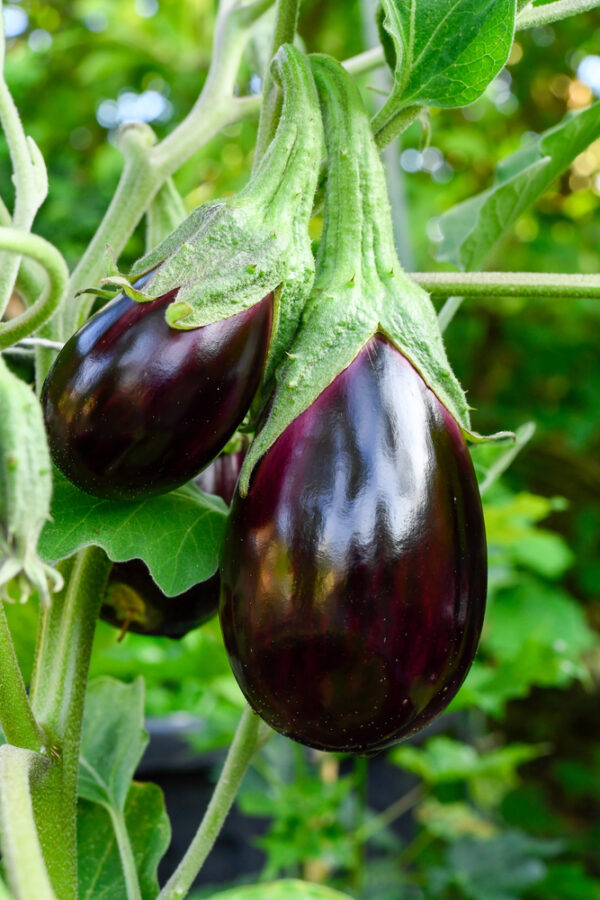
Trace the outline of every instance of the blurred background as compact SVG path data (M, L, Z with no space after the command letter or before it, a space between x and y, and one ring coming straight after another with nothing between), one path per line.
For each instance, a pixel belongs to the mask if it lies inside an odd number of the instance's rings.
M600 893L600 719L598 715L600 599L600 302L580 300L475 300L467 300L445 333L450 359L469 396L476 430L485 433L535 422L536 435L485 497L490 556L489 612L477 661L448 714L417 740L367 762L309 753L281 738L272 740L247 779L229 828L203 874L198 896L211 896L210 883L294 874L344 889L357 898L471 900L598 900ZM149 121L159 137L168 133L193 105L207 72L215 14L214 0L77 0L61 2L25 1L3 4L8 44L7 79L27 128L45 155L50 177L50 195L37 217L36 230L56 244L74 266L97 227L118 180L121 162L114 135L122 121ZM385 154L399 251L407 270L437 270L438 215L490 185L496 164L528 139L600 97L600 12L592 12L518 34L507 65L481 99L467 109L431 112L428 145L418 122ZM128 680L140 673L146 678L151 746L139 775L163 784L176 841L163 867L165 874L173 867L200 816L218 762L231 737L242 704L214 622L179 642L129 635L118 645L114 629L100 623L92 669ZM600 140L576 158L570 170L518 222L489 265L491 269L598 273L600 266ZM240 188L248 177L257 123L232 126L197 153L174 177L187 209ZM376 43L371 0L303 0L300 33L308 49L347 58ZM259 34L240 71L239 94L259 91L263 49ZM24 662L31 654L36 611L26 607L9 611ZM361 79L367 102L375 108L386 75L375 72ZM0 183L10 206L10 161L0 139ZM483 477L497 451L482 448L473 455ZM127 246L127 263L143 253L142 227Z

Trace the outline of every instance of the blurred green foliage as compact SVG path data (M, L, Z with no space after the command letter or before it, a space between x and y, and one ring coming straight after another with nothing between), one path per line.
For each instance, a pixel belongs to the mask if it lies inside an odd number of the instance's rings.
M487 492L485 504L490 556L490 599L480 654L445 720L449 733L395 749L389 759L412 775L405 799L389 796L388 815L364 808L365 768L360 761L343 775L278 737L263 753L240 799L242 810L272 819L261 845L267 854L265 877L301 874L347 891L357 898L471 900L599 900L600 726L598 716L600 597L600 353L600 305L595 301L468 300L448 329L447 345L456 373L468 390L477 429L483 433L535 420L537 434L505 475ZM74 265L98 225L118 179L122 159L115 145L115 126L128 114L146 115L159 136L166 134L194 103L206 74L215 15L213 0L72 0L47 4L40 0L4 4L27 13L27 28L10 39L6 75L26 126L44 153L50 174L50 194L37 219L36 230L57 245ZM388 162L394 212L408 236L402 251L418 270L436 269L436 216L489 186L497 162L517 149L527 132L541 132L592 101L592 91L576 78L583 57L598 52L600 16L592 11L542 29L520 32L505 72L480 100L465 110L433 111L427 128L415 123ZM176 642L129 635L118 645L115 630L99 625L92 670L130 680L141 673L147 681L149 715L185 710L202 723L192 740L199 753L227 744L243 703L224 654L216 622ZM518 223L491 260L490 268L538 271L597 272L600 266L600 145L597 141ZM187 208L238 189L247 178L257 123L232 126L199 151L174 177ZM374 5L356 0L304 0L300 30L308 49L348 57L364 49L365 20ZM33 647L37 611L32 604L8 610L27 675ZM240 94L257 88L257 55L249 51L240 76ZM10 161L0 141L0 183L10 191ZM379 75L361 78L368 101L375 107ZM125 251L130 261L143 251L141 227ZM493 462L493 452L482 447L475 459L480 474ZM413 810L412 824L399 834L391 825Z

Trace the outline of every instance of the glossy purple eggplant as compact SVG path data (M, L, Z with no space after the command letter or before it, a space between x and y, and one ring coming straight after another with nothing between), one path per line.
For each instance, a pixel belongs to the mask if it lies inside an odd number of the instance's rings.
M123 632L132 631L140 634L180 638L213 617L218 610L220 587L220 577L218 572L205 581L174 597L167 597L153 579L145 563L140 558L113 564L101 609L101 618ZM238 451L231 454L223 454L211 463L194 481L201 490L221 497L228 505L231 501L245 453Z
M242 313L206 326L186 331L172 329L165 321L165 308L176 298L177 290L141 304L122 293L85 324L62 348L46 380L42 399L50 449L55 463L72 482L86 492L102 497L130 499L169 491L194 477L215 458L243 419L260 384L270 338L273 309L272 294Z
M100 612L101 618L125 633L129 631L145 635L162 636L179 639L214 616L218 608L220 585L219 573L174 597L167 597L153 580L147 567L140 558L127 561L113 564Z
M247 498L234 497L221 567L222 588L220 614L225 643L235 676L250 705L275 729L306 745L327 750L369 753L386 747L424 727L443 710L456 693L474 658L484 615L487 574L485 533L480 497L468 449L457 423L407 360L384 337L376 336L279 438L254 469Z

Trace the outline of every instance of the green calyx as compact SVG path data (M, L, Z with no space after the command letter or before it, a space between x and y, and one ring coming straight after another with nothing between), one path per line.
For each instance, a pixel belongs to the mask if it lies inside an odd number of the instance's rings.
M317 94L308 58L290 45L283 45L273 62L273 76L282 88L283 108L276 133L255 175L244 189L234 197L206 204L193 211L177 229L137 262L127 277L116 275L106 280L118 286L138 301L147 301L177 289L176 299L166 308L166 319L173 328L184 330L194 329L234 315L256 304L271 292L275 294L274 325L266 373L268 379L291 340L314 277L314 263L308 229L322 152L322 127ZM156 272L140 291L132 286L137 278L155 268Z
M283 432L352 361L376 333L384 334L413 365L457 421L467 437L473 440L483 440L472 432L466 396L451 369L430 297L402 271L395 249L385 176L371 130L368 115L356 86L340 64L332 58L319 55L310 58L321 103L328 159L323 231L314 286L303 313L301 325L294 342L277 373L275 393L270 410L247 455L240 477L240 493L247 491L253 466Z

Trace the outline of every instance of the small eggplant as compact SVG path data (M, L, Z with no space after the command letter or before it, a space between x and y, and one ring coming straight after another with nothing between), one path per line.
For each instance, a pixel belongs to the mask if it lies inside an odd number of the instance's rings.
M462 432L453 417L409 362L388 339L376 334L315 401L287 427L253 471L247 496L234 496L221 569L222 589L220 615L225 644L235 676L250 705L271 727L306 745L325 750L370 753L393 744L427 725L453 699L473 660L483 622L487 574L484 522L475 474Z
M113 564L100 613L102 619L124 632L131 631L140 634L180 638L213 617L218 609L220 586L219 573L176 596L170 598L164 594L153 579L145 563L140 558ZM230 504L244 456L243 450L230 454L222 454L195 479L197 486L206 493L215 494Z
M96 314L64 345L47 377L42 396L47 433L53 461L73 483L86 492L100 497L132 499L169 491L194 477L215 458L243 419L260 384L269 344L273 313L272 293L250 308L231 317L191 330L175 330L165 322L165 310L178 294L176 289L151 301L139 303L122 293Z
M216 495L222 498L226 504L230 504L234 495L237 482L245 455L245 450L239 450L230 454L226 453L222 454L216 459L194 479L196 486L205 493Z
M219 573L174 597L166 596L152 578L144 562L139 558L120 563L115 563L112 568L100 612L101 618L124 633L130 631L140 634L167 637L179 639L214 616L218 608L220 585Z

